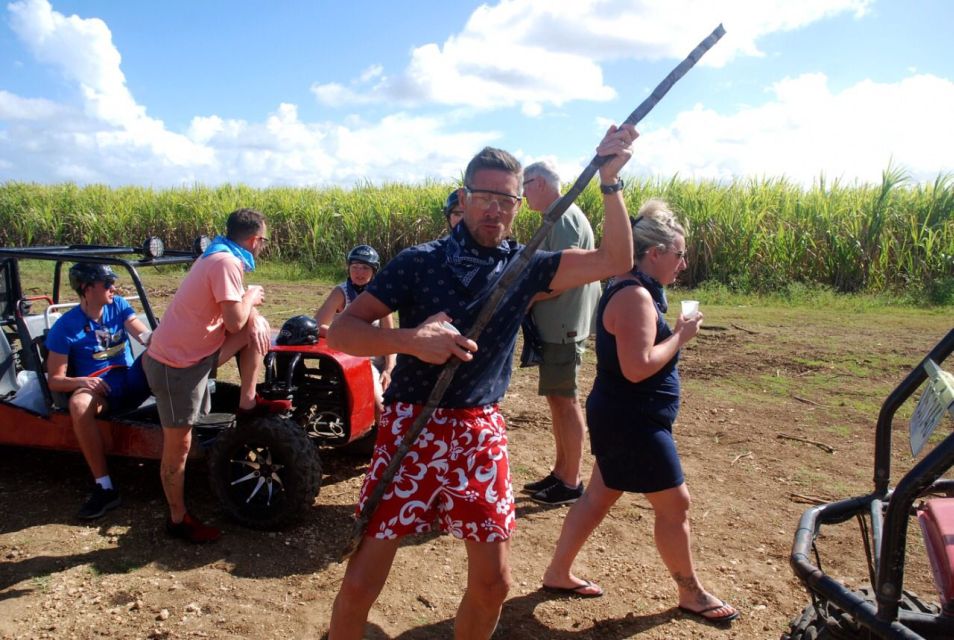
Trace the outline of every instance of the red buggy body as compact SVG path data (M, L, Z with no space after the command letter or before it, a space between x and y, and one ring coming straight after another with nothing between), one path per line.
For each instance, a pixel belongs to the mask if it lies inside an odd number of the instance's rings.
M370 361L328 349L322 340L313 345L275 346L267 357L265 381L257 387L262 396L291 398L293 409L289 415L260 417L237 425L233 414L238 402L238 385L210 379L212 411L195 429L191 457L207 457L212 488L226 512L243 524L258 528L275 528L288 523L313 504L320 489L319 446L373 445L374 391ZM175 251L157 250L155 241L140 248L96 245L44 246L0 249L0 444L79 452L64 394L52 393L46 382L45 337L53 323L76 302L62 275L75 262L109 264L119 275L127 275L137 294L127 297L145 324L154 329L158 323L136 268L191 263L201 250ZM97 420L108 455L159 460L162 449L162 432L152 397L135 410ZM24 296L20 267L22 261L49 263L52 281L46 294ZM134 355L143 349L133 342Z

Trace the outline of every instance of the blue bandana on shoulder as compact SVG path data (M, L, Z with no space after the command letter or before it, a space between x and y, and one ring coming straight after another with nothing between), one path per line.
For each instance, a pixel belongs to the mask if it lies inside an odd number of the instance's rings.
M446 247L446 263L457 280L469 291L482 288L502 274L508 258L520 247L514 240L507 238L494 248L487 248L480 245L474 240L465 224L459 223L448 236Z
M648 290L652 298L664 315L668 310L668 304L663 286L657 280L634 268L631 273L638 282Z
M228 252L238 258L242 262L245 272L251 272L255 270L255 263L254 256L247 250L228 238L220 235L214 238L209 246L202 255L202 259L217 252Z

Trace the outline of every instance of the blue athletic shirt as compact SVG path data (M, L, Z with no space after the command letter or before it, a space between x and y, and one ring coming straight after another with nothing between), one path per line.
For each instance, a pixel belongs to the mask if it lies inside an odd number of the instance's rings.
M464 335L468 333L500 274L524 247L510 239L493 249L482 248L473 241L464 224L459 224L450 236L404 250L384 267L367 286L366 291L398 314L401 329L417 327L429 317L441 311L450 316L455 327ZM546 291L559 265L561 253L538 251L503 298L480 337L474 359L460 365L440 404L444 408L476 407L496 403L502 399L509 384L517 331L531 299L537 292ZM390 385L384 395L385 403L404 402L424 405L444 365L430 365L407 354L398 354Z
M73 307L53 324L46 339L46 346L50 351L68 356L70 376L82 377L111 366L132 366L133 360L124 323L136 313L122 296L114 296L113 302L104 306L101 321L94 321L87 317L80 306Z

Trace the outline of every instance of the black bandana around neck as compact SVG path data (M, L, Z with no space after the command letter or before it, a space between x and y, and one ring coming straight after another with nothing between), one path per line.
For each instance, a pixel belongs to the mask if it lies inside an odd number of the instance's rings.
M446 241L446 262L456 280L469 292L480 290L497 279L502 273L510 256L519 249L515 240L507 238L494 248L483 247L474 240L464 223L455 226Z
M349 277L344 285L346 298L348 303L352 302L360 293L364 291L367 285L355 285Z
M634 268L631 273L636 280L646 288L662 313L665 314L668 310L668 303L666 297L664 288L657 280Z

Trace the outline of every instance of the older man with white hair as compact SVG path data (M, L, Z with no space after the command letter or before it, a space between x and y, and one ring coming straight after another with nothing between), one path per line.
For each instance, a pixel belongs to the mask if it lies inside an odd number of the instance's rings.
M551 473L541 480L524 485L524 489L535 502L555 505L575 502L583 493L580 471L585 430L584 419L578 397L578 374L586 339L590 332L591 323L600 295L599 282L592 282L572 289L538 294L530 311L531 317L542 341L542 361L539 366L538 394L546 397L550 410L556 449L555 461ZM573 248L591 250L595 247L594 233L585 215L574 203L553 226L539 248L549 251L560 251ZM544 212L561 196L559 175L550 163L542 161L528 165L524 170L523 187L527 203L532 209Z

